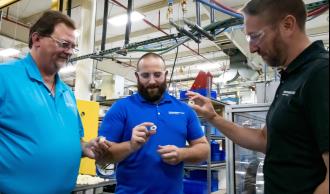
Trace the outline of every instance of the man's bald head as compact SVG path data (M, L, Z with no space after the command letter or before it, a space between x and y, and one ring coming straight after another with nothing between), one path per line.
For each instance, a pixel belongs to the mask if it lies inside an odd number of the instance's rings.
M151 58L160 59L160 65L162 65L162 69L165 70L166 70L166 67L164 58L160 55L156 53L147 53L145 54L138 60L137 65L137 71L140 71L141 69L141 65L143 65L143 61L146 59Z

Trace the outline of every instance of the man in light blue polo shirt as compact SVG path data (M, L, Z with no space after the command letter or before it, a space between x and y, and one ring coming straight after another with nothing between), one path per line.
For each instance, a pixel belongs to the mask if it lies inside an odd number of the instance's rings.
M68 86L61 81L57 73L70 57L75 47L74 24L72 20L59 12L49 11L42 16L30 30L30 40L29 45L31 52L22 60L0 65L0 193L9 194L56 194L69 193L73 190L78 172L81 156L95 157L92 148L97 147L96 140L86 143L82 142L83 130L79 115L77 110L75 98Z
M177 100L166 92L166 74L165 63L161 56L153 53L149 53L142 56L138 63L136 75L138 82L138 88L139 92L127 98L117 101L111 108L106 115L99 131L99 136L105 136L108 141L106 141L100 145L101 151L106 157L97 162L101 164L109 162L119 162L116 174L117 181L116 194L183 194L183 162L196 163L206 160L209 153L209 146L202 130L198 119L195 112L186 104ZM186 141L190 143L186 147Z

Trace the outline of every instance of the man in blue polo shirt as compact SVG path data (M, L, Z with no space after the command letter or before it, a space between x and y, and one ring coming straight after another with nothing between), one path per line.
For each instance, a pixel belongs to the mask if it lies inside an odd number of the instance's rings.
M153 53L147 53L138 61L136 75L138 82L138 93L124 99L117 101L111 108L106 115L99 131L99 136L105 136L108 141L102 143L100 152L107 156L98 163L119 162L116 174L117 181L116 194L183 194L183 162L194 163L205 161L209 153L209 145L205 137L196 114L190 107L171 96L166 91L167 86L166 81L167 72L165 68L165 63L162 57ZM185 146L188 140L189 146Z
M81 156L95 157L92 148L97 145L95 140L88 143L82 142L83 130L79 115L77 110L75 98L68 86L61 81L57 73L70 57L75 47L74 24L71 19L59 12L49 11L42 16L30 30L29 46L31 50L27 57L18 61L0 65L0 193L19 194L55 194L69 193L73 190L78 172Z

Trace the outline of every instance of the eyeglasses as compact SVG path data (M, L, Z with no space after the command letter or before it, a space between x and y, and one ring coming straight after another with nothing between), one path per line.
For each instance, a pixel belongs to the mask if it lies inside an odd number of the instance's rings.
M246 35L246 38L249 43L255 45L259 44L264 36L265 36L265 32L263 29L259 31L251 34L250 35Z
M155 79L159 79L163 77L166 71L161 71L159 72L151 72L153 73L149 72L136 72L138 75L144 79L150 79L152 75L154 78Z
M78 49L77 49L75 44L68 42L64 40L60 40L56 38L55 38L52 36L47 36L52 39L57 43L58 47L68 50L72 49L73 53L75 54L80 50Z

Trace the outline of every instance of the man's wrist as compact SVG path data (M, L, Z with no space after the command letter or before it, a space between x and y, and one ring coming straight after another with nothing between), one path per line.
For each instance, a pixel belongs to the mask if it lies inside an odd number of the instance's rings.
M187 148L179 148L178 152L179 156L180 163L181 162L185 162L187 158L186 153L186 149L189 149Z
M128 153L131 154L135 152L136 150L134 148L132 141L129 141L128 144Z
M219 114L215 113L206 118L207 120L211 122L212 121L216 119L218 115Z

